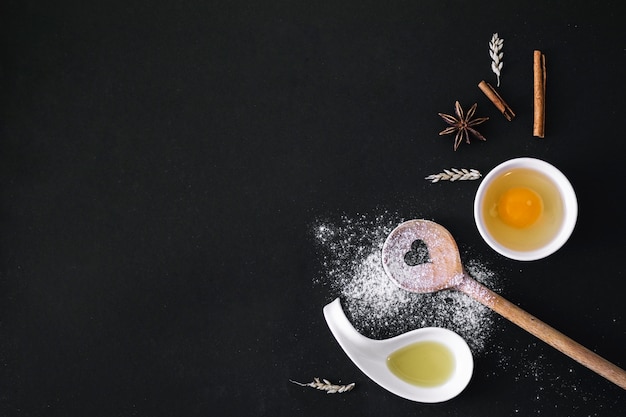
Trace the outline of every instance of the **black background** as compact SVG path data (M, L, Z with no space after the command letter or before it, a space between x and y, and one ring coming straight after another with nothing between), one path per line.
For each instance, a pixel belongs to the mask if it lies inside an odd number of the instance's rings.
M626 337L624 282L624 119L626 40L621 2L299 1L4 1L0 7L1 52L0 185L0 416L412 415L431 416L539 415L616 416L624 413L625 392L501 318L491 342L495 348L476 356L474 378L461 396L442 404L419 404L393 396L366 378L346 357L323 322L322 307L338 295L320 284L320 261L310 226L322 218L329 221L390 211L406 218L425 217L450 229L463 253L482 257L501 274L503 295L624 369ZM579 220L572 238L558 253L541 261L522 263L499 257L483 243L472 221L472 202L479 181L431 184L423 178L446 168L475 168L484 173L505 159L529 155L552 162L568 176L579 197ZM454 153L452 137L437 135L445 127L437 112L452 113L455 99L491 119L480 128L488 141L464 144ZM508 123L476 88L482 78L494 85L487 43L495 31L505 40L501 93L518 116ZM532 50L544 51L548 68L546 138L532 137ZM289 379L308 382L316 376L358 384L353 392L333 395L289 383ZM535 376L529 364L539 357L547 371ZM510 368L501 365L502 352L510 358Z

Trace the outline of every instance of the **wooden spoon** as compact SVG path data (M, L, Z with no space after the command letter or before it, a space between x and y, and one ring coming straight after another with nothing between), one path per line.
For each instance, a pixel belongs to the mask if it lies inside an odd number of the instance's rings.
M626 371L620 368L546 324L475 280L464 271L455 240L445 228L434 222L426 220L411 220L401 224L392 231L385 241L382 251L382 263L387 274L396 285L410 292L425 293L448 289L454 289L463 292L563 353L622 388L626 390Z

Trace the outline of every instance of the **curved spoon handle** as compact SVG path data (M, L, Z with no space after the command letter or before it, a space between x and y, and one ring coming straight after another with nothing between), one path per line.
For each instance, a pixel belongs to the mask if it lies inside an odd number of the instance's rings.
M467 294L507 319L540 339L588 368L626 390L626 372L622 369L543 322L465 274L463 281L455 288Z
M352 325L346 316L342 308L340 299L336 298L334 301L326 305L323 309L324 316L329 327L334 336L342 348L347 352L352 352L348 354L352 359L351 353L355 352L359 354L364 350L364 346L371 345L372 340L359 333Z

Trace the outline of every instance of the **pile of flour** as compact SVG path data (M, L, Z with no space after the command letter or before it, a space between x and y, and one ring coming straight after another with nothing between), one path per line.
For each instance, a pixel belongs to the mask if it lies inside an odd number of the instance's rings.
M313 233L320 248L322 263L322 274L317 279L317 283L330 286L335 294L340 297L347 316L358 331L371 338L386 338L418 328L433 326L448 328L464 338L474 353L482 352L490 337L495 313L461 292L448 290L427 294L415 294L399 288L388 278L382 266L381 257L382 246L389 233L404 220L385 212L373 217L363 216L352 218L344 216L334 223L320 221L313 226ZM478 281L495 290L497 286L497 276L479 261L470 259L462 261L468 273Z

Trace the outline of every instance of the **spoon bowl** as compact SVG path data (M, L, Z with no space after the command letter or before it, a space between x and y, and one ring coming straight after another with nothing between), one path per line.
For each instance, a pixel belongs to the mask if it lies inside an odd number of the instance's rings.
M407 291L419 293L427 293L455 287L462 281L464 274L459 252L454 238L446 229L431 221L423 220L410 220L399 225L391 232L384 243L382 251L382 261L385 272L394 283Z
M374 340L361 335L351 324L344 313L339 298L324 307L324 315L329 328L344 351L360 370L376 383L387 390L403 398L424 403L434 403L446 401L455 397L463 391L471 380L473 369L473 358L469 347L463 338L451 330L437 327L430 327L418 329L385 340ZM441 384L429 387L424 387L408 383L393 374L387 365L387 357L398 350L419 342L437 342L444 345L451 352L454 359L454 368L449 378Z

